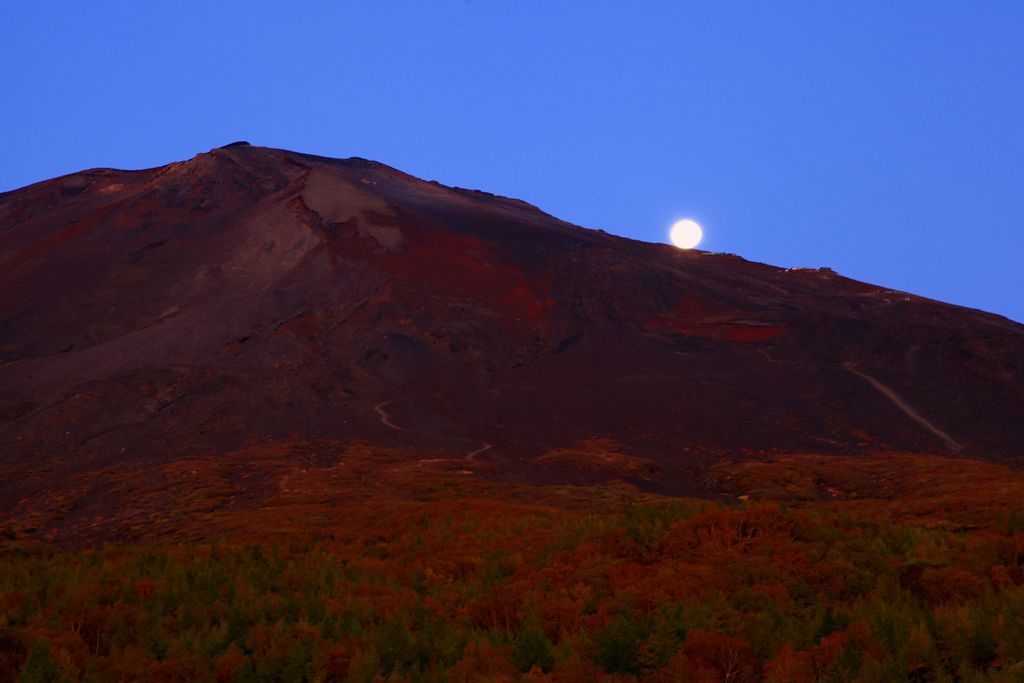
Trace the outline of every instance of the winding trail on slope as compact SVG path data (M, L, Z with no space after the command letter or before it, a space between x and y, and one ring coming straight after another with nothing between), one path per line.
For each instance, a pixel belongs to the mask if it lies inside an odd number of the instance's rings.
M384 408L393 402L389 400L374 406L374 410L378 415L382 424L395 430L404 431L404 429L391 422L390 417Z
M866 380L877 390L885 396L908 416L922 427L941 439L954 452L962 452L962 448L952 437L932 424L920 414L892 389L880 381L869 375L858 370L854 362L849 361L843 364L848 371Z
M377 404L373 409L377 414L382 424L392 429L399 431L406 431L405 429L392 422L388 413L384 408L393 402L390 400ZM468 460L475 460L477 456L493 448L492 444L483 441L481 447L468 453L465 457ZM421 463L446 460L445 459L432 459L420 461Z

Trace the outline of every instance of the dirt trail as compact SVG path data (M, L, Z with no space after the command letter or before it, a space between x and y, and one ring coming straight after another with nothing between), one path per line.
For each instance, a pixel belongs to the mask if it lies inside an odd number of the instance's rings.
M483 442L483 446L469 453L466 457L470 460L475 460L476 456L485 452L491 449L492 445L486 442Z
M390 428L400 431L406 431L392 422L388 413L383 409L393 401L385 401L375 406L374 410L378 415L382 424Z
M847 362L843 365L848 371L868 381L877 390L885 396L908 416L922 427L941 439L954 452L959 452L964 449L949 435L932 424L920 414L892 389L880 381L871 376L856 369L855 363Z

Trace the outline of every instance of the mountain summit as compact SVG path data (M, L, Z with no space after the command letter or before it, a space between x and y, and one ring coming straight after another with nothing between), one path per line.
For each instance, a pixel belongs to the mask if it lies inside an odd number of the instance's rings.
M465 474L518 482L567 482L622 479L656 492L699 493L714 463L781 453L854 454L877 451L945 455L1010 463L1024 453L1024 327L1004 318L850 280L825 269L782 269L719 254L632 241L565 223L522 201L423 181L369 160L326 158L236 143L182 162L137 172L97 168L0 194L0 514L11 514L23 500L49 490L73 491L75 515L94 505L108 473L143 472L121 493L111 490L103 506L158 488L170 469L281 447L313 467L337 463L347 448L381 449L399 462L460 462ZM222 476L240 487L238 470Z

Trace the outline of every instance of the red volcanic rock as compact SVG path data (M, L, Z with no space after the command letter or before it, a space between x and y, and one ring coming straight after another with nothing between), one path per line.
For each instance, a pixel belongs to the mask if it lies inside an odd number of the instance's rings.
M515 480L581 480L572 457L540 458L549 453L585 454L594 442L619 444L608 451L630 463L622 475L656 491L693 492L701 479L696 472L725 457L761 450L856 454L861 449L940 453L1011 462L1024 452L1024 327L999 317L849 280L825 270L784 270L730 256L638 242L566 224L521 201L425 182L363 158L336 160L237 143L182 162L143 171L90 170L0 194L0 514L63 479L106 468L141 468L284 441L308 443L312 458L333 461L344 444L361 443L402 450L411 458L467 458Z

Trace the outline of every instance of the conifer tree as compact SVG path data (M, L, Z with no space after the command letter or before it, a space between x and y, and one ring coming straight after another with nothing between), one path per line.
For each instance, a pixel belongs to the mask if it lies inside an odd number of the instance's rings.
M58 683L66 680L61 671L59 666L53 657L46 640L39 639L31 651L17 679L17 683Z
M550 672L554 666L554 657L552 645L542 627L538 618L534 615L528 619L513 647L513 663L521 671L526 672L538 665L545 673Z

